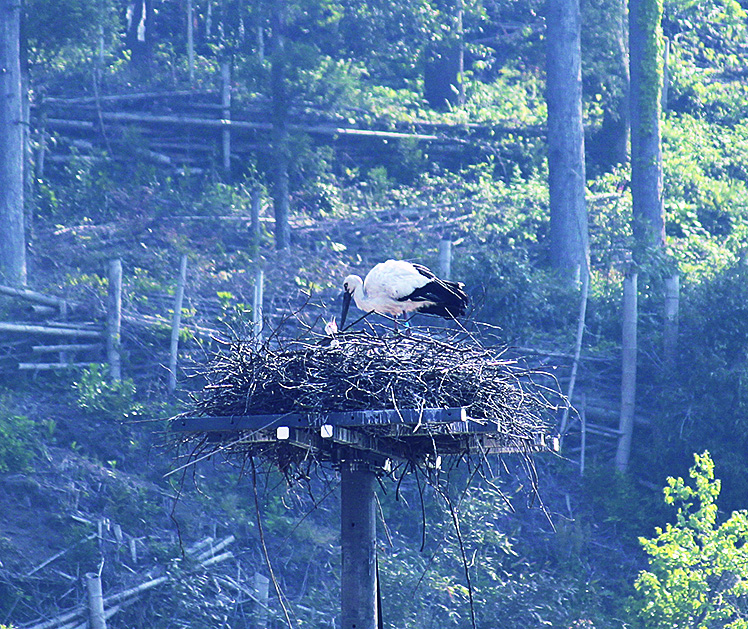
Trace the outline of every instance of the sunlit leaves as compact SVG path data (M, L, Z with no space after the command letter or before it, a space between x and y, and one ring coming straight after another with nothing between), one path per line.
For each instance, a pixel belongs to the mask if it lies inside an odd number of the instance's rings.
M693 485L689 485L681 478L670 478L664 491L666 503L677 507L676 522L656 531L656 537L639 539L649 558L650 570L641 572L635 584L638 594L632 607L644 627L706 628L715 626L730 627L735 629L748 627L748 514L744 510L733 512L727 520L718 525L716 503L721 487L720 481L714 477L714 464L708 452L695 455L695 465L689 470Z

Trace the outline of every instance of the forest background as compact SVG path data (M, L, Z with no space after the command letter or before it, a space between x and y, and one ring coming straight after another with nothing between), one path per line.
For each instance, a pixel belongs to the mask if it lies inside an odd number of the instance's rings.
M580 284L559 277L552 243L546 137L546 5L530 1L400 2L149 0L128 4L106 0L25 1L22 6L21 48L28 112L24 213L28 286L41 293L63 297L93 318L105 318L109 260L123 261L122 379L110 379L101 354L76 369L19 370L29 340L11 332L2 337L0 417L3 522L0 529L0 622L31 627L84 601L82 575L100 570L107 592L141 583L146 575L169 577L109 619L112 627L254 627L262 611L269 626L286 626L278 599L259 607L247 579L266 573L269 556L293 624L334 627L340 581L335 474L322 472L303 486L289 486L270 469L256 482L246 470L214 461L180 483L164 438L164 419L182 410L196 373L215 349L200 328L231 338L249 335L256 268L264 268L267 329L312 295L333 315L341 278L391 256L439 266L439 242L451 242L452 276L466 283L474 305L472 319L493 325L492 342L511 345L554 369L565 386L578 328ZM661 106L664 242L642 253L635 236L628 145L628 6L612 0L583 0L581 7L582 98L589 239L589 290L575 407L588 397L604 433L589 436L581 475L579 422L573 424L559 456L537 456L540 493L551 519L527 500L527 476L508 456L500 478L474 484L459 504L468 565L464 564L452 521L439 498L408 478L398 493L381 489L381 573L385 627L500 627L746 626L745 508L748 504L748 297L746 235L748 228L747 15L740 3L727 0L653 2L663 86L656 99ZM619 398L623 281L634 269L638 274L637 420L625 473L614 466ZM169 326L180 258L188 259L177 396L168 393ZM230 573L205 570L181 550L205 538L235 538ZM666 282L676 274L681 286L675 364L668 364L663 347ZM222 127L183 125L164 140L169 116L224 118L228 108L232 119L247 124L233 132L228 153ZM0 305L5 321L33 315L8 296ZM687 477L690 468L696 490L671 477ZM259 225L251 225L257 198L261 204ZM286 180L277 175L279 145Z

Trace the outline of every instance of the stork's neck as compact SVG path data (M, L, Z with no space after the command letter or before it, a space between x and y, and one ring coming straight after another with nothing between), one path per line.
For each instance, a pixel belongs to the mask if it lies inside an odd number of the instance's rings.
M363 311L368 312L374 309L372 301L366 293L363 284L363 280L356 276L354 288L352 296L357 308Z

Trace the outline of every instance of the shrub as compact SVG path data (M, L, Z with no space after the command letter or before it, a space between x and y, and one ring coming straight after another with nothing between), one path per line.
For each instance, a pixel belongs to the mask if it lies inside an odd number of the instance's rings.
M695 463L689 471L695 487L688 486L682 478L669 478L664 490L666 503L677 507L676 522L656 529L657 535L652 539L640 538L640 542L649 557L650 570L641 572L634 585L639 595L632 602L632 610L643 627L729 627L733 629L748 628L748 544L748 511L735 511L723 524L717 525L717 500L721 487L720 479L714 479L714 464L708 451L694 455Z
M79 380L73 384L77 397L77 405L83 410L89 413L106 415L116 419L125 419L139 414L143 407L135 401L136 388L132 379L124 379L120 381L107 382L101 366L97 364L91 364L89 368L84 369Z
M0 472L7 473L19 472L27 469L38 443L38 438L36 434L36 427L33 421L23 415L0 415Z

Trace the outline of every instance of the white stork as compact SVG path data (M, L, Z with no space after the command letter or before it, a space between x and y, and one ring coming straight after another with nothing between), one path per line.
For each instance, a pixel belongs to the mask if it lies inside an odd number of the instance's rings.
M465 314L468 299L462 283L442 280L426 267L421 265L398 260L388 260L374 266L363 281L358 275L348 275L344 281L343 307L340 328L343 329L351 300L355 301L356 306L367 314L373 312L395 316L416 311L452 319Z

